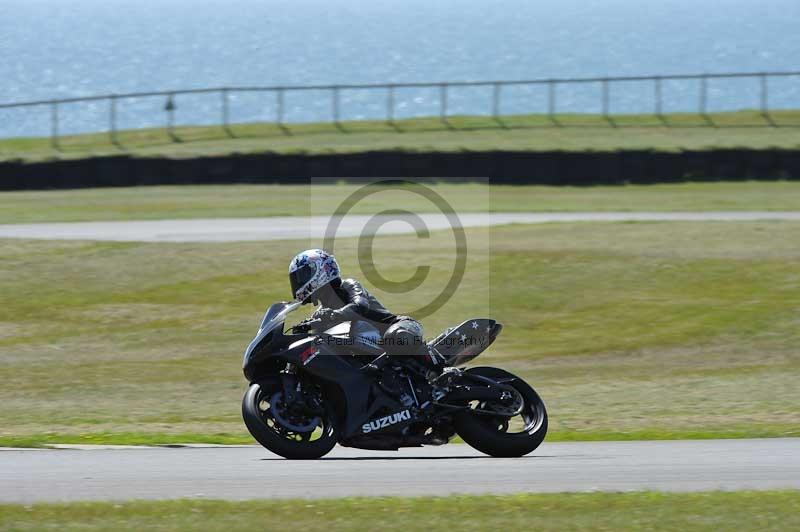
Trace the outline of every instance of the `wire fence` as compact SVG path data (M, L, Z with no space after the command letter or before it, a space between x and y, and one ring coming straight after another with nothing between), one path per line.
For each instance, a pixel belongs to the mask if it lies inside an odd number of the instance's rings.
M778 71L780 72L713 73L655 76L634 76L485 81L397 83L375 84L252 86L224 87L114 94L9 103L0 103L0 109L41 108L49 109L50 140L53 147L59 148L60 128L60 108L67 104L90 102L104 104L107 110L108 134L111 142L117 144L119 131L119 108L123 101L150 98L163 100L164 126L171 137L175 138L176 114L180 96L218 94L218 125L230 133L231 123L231 99L233 95L251 93L270 93L274 99L275 121L280 128L286 127L286 98L290 93L326 92L329 99L329 120L338 126L342 120L341 92L347 90L376 91L383 94L385 109L384 120L392 125L397 119L396 92L403 89L432 89L438 92L438 117L445 123L450 115L449 96L453 88L488 88L490 97L485 112L497 120L503 116L503 92L509 88L523 86L546 86L546 109L539 110L555 123L555 117L559 111L559 88L573 85L596 85L600 114L608 119L612 114L611 97L614 86L628 82L644 82L652 85L652 114L658 117L664 116L664 83L672 81L698 81L696 114L706 117L709 111L709 80L751 79L756 83L758 100L751 103L770 124L774 124L770 118L769 81L776 78L800 77L800 71ZM800 100L795 107L800 108Z

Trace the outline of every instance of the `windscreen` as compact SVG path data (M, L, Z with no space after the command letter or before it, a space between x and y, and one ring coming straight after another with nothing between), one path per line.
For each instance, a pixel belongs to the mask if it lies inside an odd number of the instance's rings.
M282 322L285 318L286 315L294 310L300 305L299 302L286 303L285 301L280 303L276 303L270 306L266 312L259 328L261 330L272 327L274 324Z
M246 366L248 358L253 351L261 342L274 329L285 321L286 315L299 307L301 303L296 301L291 303L282 302L274 304L267 310L259 328L257 335L248 346L244 354L243 366Z

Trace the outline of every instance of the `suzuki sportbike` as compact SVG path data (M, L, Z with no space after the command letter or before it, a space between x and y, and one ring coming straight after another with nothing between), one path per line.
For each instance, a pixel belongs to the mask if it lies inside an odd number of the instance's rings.
M426 346L446 364L442 373L432 371L413 357L388 356L383 348L380 330L367 321L344 322L324 330L320 323L307 320L285 331L286 316L300 306L299 302L273 304L267 311L257 334L245 351L243 372L250 384L243 399L242 412L247 429L259 443L272 452L289 459L315 459L326 455L336 444L369 450L396 450L402 447L446 444L456 435L474 448L490 456L516 457L528 454L537 448L545 438L548 422L545 405L535 390L519 377L501 369L490 367L461 368L493 343L503 326L492 319L477 318L448 329Z

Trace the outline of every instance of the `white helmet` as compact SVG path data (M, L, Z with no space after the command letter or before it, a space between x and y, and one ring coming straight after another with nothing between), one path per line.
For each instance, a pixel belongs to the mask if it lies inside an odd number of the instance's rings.
M297 301L306 302L311 295L319 289L334 280L340 278L340 268L333 255L319 249L310 249L297 254L291 262L289 268L289 276L292 292Z

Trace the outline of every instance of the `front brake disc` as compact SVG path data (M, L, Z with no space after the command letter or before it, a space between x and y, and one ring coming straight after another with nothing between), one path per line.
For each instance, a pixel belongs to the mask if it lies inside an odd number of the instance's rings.
M278 391L270 398L270 412L273 417L280 425L293 431L302 433L311 432L321 424L321 417L307 418L302 418L301 420L291 419L285 409L285 403L283 400L283 391Z

